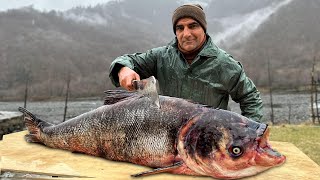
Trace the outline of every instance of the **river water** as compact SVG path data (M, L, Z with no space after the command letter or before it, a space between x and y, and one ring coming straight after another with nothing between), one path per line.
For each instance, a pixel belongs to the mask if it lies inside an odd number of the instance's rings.
M299 124L311 121L310 94L273 94L274 118L275 123L284 123ZM35 102L27 102L27 109L36 115L41 119L56 124L63 122L64 107L65 101L37 101ZM85 100L74 100L68 102L67 115L67 119L71 118L94 109L98 107L103 105L103 100L98 98L97 99ZM270 94L262 94L262 98L264 103L264 108L262 122L270 122L271 113L270 102ZM0 102L0 111L17 111L18 107L21 106L23 107L23 102ZM231 110L240 113L240 110L238 105L232 101L230 103Z

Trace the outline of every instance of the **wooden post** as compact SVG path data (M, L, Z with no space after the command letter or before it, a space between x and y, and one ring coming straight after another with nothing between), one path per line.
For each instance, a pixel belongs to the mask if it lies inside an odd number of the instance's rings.
M314 86L315 92L315 96L316 110L316 115L318 122L319 120L319 113L318 98L318 89L317 91L318 87L319 74L318 73L317 82L316 80L314 84L315 88Z
M314 58L312 66L311 77L311 89L310 87L311 95L311 105L312 121L314 125L315 123L315 118L314 105L314 101L315 103L313 95L314 93L314 76L315 62L315 58Z
M271 122L273 126L274 124L274 119L273 104L272 89L272 83L270 69L270 60L268 57L268 75L269 85L270 99L271 115Z
M289 102L288 105L289 110L288 117L288 124L291 124L291 102Z
M24 100L24 108L28 107L27 106L28 91L29 76L28 74L26 77L25 83L25 87Z
M70 79L70 73L68 73L67 82L67 87L65 101L64 114L63 119L63 123L66 119L67 108L69 93L69 86L71 77Z

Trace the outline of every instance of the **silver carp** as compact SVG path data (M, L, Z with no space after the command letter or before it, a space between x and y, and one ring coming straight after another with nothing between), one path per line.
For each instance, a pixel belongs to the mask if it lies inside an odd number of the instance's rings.
M155 168L132 176L142 176L166 172L167 173L201 176L208 176L221 179L235 179L254 175L273 167L283 164L286 158L271 147L268 141L269 131L267 124L259 123L233 112L212 108L179 98L157 95L156 82L154 76L140 81L134 81L137 91L131 92L120 90L106 91L105 105L96 109L78 116L60 124L54 125L41 120L25 109L20 107L19 110L25 114L25 123L29 133L25 137L27 142L41 143L49 147L68 150L74 152L79 152L116 161L122 161Z

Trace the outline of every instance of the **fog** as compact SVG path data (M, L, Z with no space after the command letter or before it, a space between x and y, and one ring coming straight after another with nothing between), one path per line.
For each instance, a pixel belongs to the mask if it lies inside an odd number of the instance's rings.
M0 11L5 11L9 9L15 9L32 5L34 8L42 11L46 11L55 10L62 11L67 10L73 7L80 6L85 6L83 7L89 6L93 6L99 4L108 2L113 0L0 0ZM112 1L117 1L115 0L114 0Z
M215 40L217 44L219 44L223 42L229 42L228 46L232 46L233 44L238 43L242 41L248 37L264 22L274 13L281 7L290 3L293 0L286 0L281 2L272 4L269 6L262 9L259 9L253 12L247 14L234 16L218 19L216 20L220 22L221 22L224 27L224 31L221 32L215 35ZM234 43L229 43L232 42Z

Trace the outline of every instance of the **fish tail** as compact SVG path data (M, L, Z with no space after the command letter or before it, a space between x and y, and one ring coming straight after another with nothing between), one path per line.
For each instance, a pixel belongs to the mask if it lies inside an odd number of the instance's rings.
M25 108L19 107L18 110L24 114L24 118L25 124L29 132L30 133L25 136L26 141L29 142L38 143L42 143L40 136L41 133L44 127L47 127L52 125L48 123L37 118L37 117L27 110Z
M43 142L39 139L39 135L33 134L28 134L26 135L25 136L25 140L29 143L41 143Z
M40 137L40 129L37 125L34 120L27 116L26 115L24 119L25 123L25 124L29 132L29 134L25 135L25 140L30 143L36 143L41 142Z

